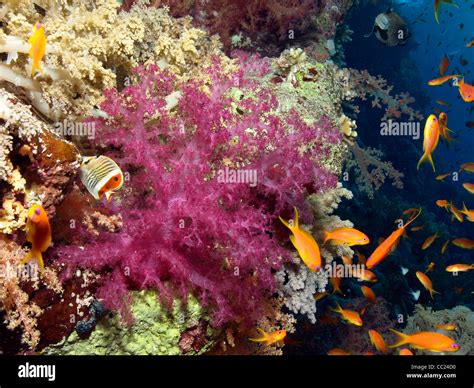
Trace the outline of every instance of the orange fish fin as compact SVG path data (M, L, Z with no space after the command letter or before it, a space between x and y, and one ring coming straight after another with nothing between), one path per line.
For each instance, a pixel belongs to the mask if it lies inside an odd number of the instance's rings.
M279 217L280 221L289 229L293 232L294 228L293 226L292 226L280 216Z
M324 239L323 244L327 244L326 243L331 237L331 233L325 230L323 230L324 235Z
M429 292L432 299L434 299L434 294L439 294L441 293L433 289L430 289Z
M263 342L267 341L268 334L262 329L258 327L257 326L257 331L259 331L260 332L262 336L257 338L249 338L250 341L255 342Z
M409 335L407 335L403 333L390 328L390 330L396 334L397 336L397 342L389 347L390 348L394 348L408 343L408 341Z
M21 265L23 265L32 260L36 260L38 264L41 273L45 272L44 271L44 264L41 251L37 250L36 250L32 248L25 256L21 261Z

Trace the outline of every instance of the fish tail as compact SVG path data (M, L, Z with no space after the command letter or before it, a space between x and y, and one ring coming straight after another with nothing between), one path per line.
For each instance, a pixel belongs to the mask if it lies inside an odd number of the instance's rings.
M431 298L434 299L434 294L439 294L441 293L431 288L429 291Z
M391 328L389 329L397 335L397 342L396 342L392 345L389 346L389 348L393 348L401 346L408 343L408 341L409 335L402 333Z
M257 328L257 332L258 330L261 334L261 337L255 338L249 338L250 341L255 342L263 342L267 341L268 334L262 329L258 327Z
M41 273L45 272L44 271L44 264L41 251L32 248L25 256L21 261L21 265L25 264L29 261L35 259L38 263L39 268Z
M298 210L295 205L294 207L295 215L294 221L294 225L295 229L298 229L299 227L299 215Z
M326 244L327 241L331 239L331 233L325 230L323 230L324 235L324 239L323 244Z
M294 227L292 226L280 216L278 217L279 219L289 230L293 232L294 231Z
M431 154L424 153L420 159L417 165L417 169L418 171L420 167L423 162L427 160L430 162L433 168L433 171L435 171L435 167L432 159Z
M336 308L331 308L332 311L339 313L342 311L342 307L338 304L340 303L336 303Z

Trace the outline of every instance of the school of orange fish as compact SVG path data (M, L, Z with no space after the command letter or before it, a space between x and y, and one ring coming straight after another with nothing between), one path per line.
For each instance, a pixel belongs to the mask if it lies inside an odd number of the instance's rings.
M415 349L446 353L458 351L460 347L447 335L437 332L421 332L406 334L391 329L397 336L397 341L389 347L380 333L375 330L368 330L370 342L379 353L384 354L388 353L390 348L396 348L402 346L410 346ZM385 239L381 239L378 246L368 258L357 252L358 263L366 267L359 273L359 280L367 282L377 282L377 277L371 270L395 251L402 236L406 236L407 227L421 214L421 209L408 209L403 214L409 216L409 220L401 225ZM319 246L311 234L299 226L297 209L295 207L295 218L290 224L280 217L281 222L292 232L290 240L304 263L311 271L319 271L323 266ZM426 160L430 163L434 173L436 170L432 156L438 145L440 137L450 144L453 139L450 135L453 131L448 128L448 115L437 108L438 117L432 113L426 121L424 129L423 154L418 163L417 170ZM474 102L474 87L464 81L464 77L459 74L445 75L449 67L449 58L444 55L439 66L439 77L428 82L429 86L440 86L453 79L453 86L458 88L461 98L467 103ZM370 239L363 233L353 228L340 228L332 231L324 231L324 243L343 244L349 246L370 244ZM463 223L465 215L467 221L474 222L474 210L468 209L463 202L463 209L458 209L451 200L436 200L436 205L452 214L452 219ZM360 326L364 324L362 317L366 308L361 311L345 309L337 304L333 311L339 314L343 320L349 324ZM432 298L439 292L435 290L427 273L432 272L436 264L432 261L424 271L416 271L416 277ZM260 337L250 339L270 345L279 342L284 342L287 332L283 330L267 333L259 328ZM464 249L474 249L474 240L463 237L445 241L441 249L442 255L447 250L449 243ZM474 269L474 264L459 263L447 266L444 271L452 273L465 272ZM377 303L376 295L370 287L362 284L361 293L372 304ZM331 277L332 293L344 294L340 288L341 277ZM445 332L457 330L457 323L447 322L434 328ZM474 173L474 162L470 162L462 164L458 173ZM435 233L423 242L421 249L426 251L439 236ZM457 7L451 0L435 0L435 19L439 24L438 11L441 3L448 3ZM343 349L335 348L328 352L328 355L350 355L351 353ZM469 193L474 194L474 184L467 182L462 185ZM406 347L399 350L399 355L415 355ZM439 182L454 174L449 172L435 177ZM325 292L313 295L317 302L329 294ZM352 265L352 259L348 257L342 257L343 265ZM422 230L424 226L414 226L409 229L413 232ZM437 100L437 104L449 106L445 101ZM468 49L474 45L474 40L465 45ZM401 267L404 274L409 271ZM365 355L372 355L371 351Z

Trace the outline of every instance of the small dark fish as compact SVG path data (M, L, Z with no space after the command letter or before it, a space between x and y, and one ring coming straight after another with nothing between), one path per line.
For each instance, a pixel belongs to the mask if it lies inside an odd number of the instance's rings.
M447 101L443 100L436 100L436 103L440 105L446 106L450 106L450 105Z
M469 63L465 58L461 57L460 60L460 64L463 66L465 66L469 64Z
M460 29L462 30L464 28L464 24L462 22L459 26Z
M374 34L378 40L388 47L392 47L406 44L410 35L406 22L391 8L390 8L385 12L378 14L376 18L371 32L364 36L367 38Z
M474 129L474 121L469 121L465 123L466 127L471 128L469 129Z

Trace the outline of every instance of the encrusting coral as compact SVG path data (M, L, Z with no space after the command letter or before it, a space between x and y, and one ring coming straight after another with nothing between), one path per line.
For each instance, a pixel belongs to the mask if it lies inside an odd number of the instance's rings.
M99 322L95 329L87 339L83 339L75 332L61 342L43 350L42 354L57 355L149 355L159 354L164 355L199 354L204 352L214 344L211 340L213 334L202 308L193 297L189 297L185 306L178 301L174 301L171 311L159 304L156 293L142 291L131 293L131 308L134 318L134 322L132 326L123 325L117 315L104 318ZM187 333L193 333L194 349L192 341L188 347L186 339ZM196 341L198 333L203 336L200 347ZM202 333L196 329L203 325Z

